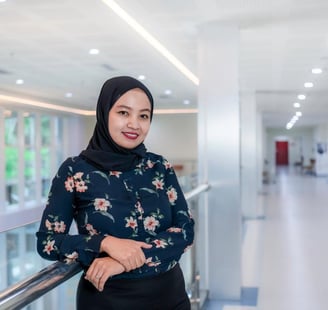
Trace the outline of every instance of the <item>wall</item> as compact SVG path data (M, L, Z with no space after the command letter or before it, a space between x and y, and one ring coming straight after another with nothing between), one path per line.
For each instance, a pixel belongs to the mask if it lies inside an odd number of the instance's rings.
M176 165L183 164L185 169L176 173L190 174L195 171L197 166L197 114L155 114L153 118L150 131L146 139L145 144L149 151L160 154L167 158L171 163ZM66 125L73 129L69 130L75 138L73 140L71 135L67 136L67 141L63 141L69 150L67 156L78 155L82 148L86 147L94 129L95 121L95 117L77 117L73 116Z
M328 149L327 151L328 145L328 124L321 124L315 128L314 132L315 158L316 161L315 166L315 172L317 176L327 176L328 174Z
M197 170L197 114L177 114L173 115L163 114L155 114L152 122L151 129L145 143L146 146L149 151L163 155L166 158L174 165L183 165L182 171L176 169L177 175L189 175Z
M70 115L69 117L65 118L64 122L65 132L66 134L63 142L63 146L66 151L65 157L74 156L78 155L87 145L92 135L95 124L95 117L86 117L82 116Z

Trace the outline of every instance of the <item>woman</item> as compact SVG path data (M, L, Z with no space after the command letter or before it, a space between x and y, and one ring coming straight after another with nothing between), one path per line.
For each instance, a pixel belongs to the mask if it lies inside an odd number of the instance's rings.
M125 76L109 79L103 86L97 103L97 122L88 146L79 156L69 158L63 162L52 182L47 204L37 234L39 254L46 259L70 262L75 259L82 265L85 271L80 280L77 292L77 309L108 310L142 309L185 310L190 309L190 303L186 293L183 276L178 262L184 251L192 244L194 236L193 228L194 222L190 215L187 204L171 165L161 156L147 151L143 143L148 133L153 114L153 98L146 86L134 78ZM74 218L77 225L78 235L67 234Z

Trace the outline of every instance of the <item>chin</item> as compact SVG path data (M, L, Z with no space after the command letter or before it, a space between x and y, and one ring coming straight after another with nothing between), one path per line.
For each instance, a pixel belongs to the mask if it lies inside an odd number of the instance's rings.
M139 145L141 143L137 143L129 144L131 143L127 143L120 146L124 147L123 148L131 150L132 149L133 149Z

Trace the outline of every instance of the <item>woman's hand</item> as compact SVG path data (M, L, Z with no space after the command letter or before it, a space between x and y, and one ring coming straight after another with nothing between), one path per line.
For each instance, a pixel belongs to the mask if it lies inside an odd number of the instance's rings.
M97 258L93 261L88 270L86 274L85 279L89 281L100 291L102 291L104 287L105 283L108 279L110 277L121 273L125 271L124 266L115 260L109 257L105 257L101 258Z
M142 266L146 260L145 256L141 248L150 248L153 246L144 242L127 239L116 238L112 236L108 236L102 240L100 250L101 252L105 252L111 257L116 260L121 264L122 264L127 272Z

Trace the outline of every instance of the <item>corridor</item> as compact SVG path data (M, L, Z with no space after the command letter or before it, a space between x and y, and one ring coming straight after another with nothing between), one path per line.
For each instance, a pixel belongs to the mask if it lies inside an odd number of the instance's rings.
M319 177L303 174L294 167L278 168L273 183L264 186L264 191L259 197L259 214L258 219L245 221L245 234L243 244L243 256L242 263L243 267L242 284L243 288L258 288L257 295L253 300L244 299L238 304L231 302L218 302L212 301L207 304L205 310L326 310L328 306L328 220L328 178Z

